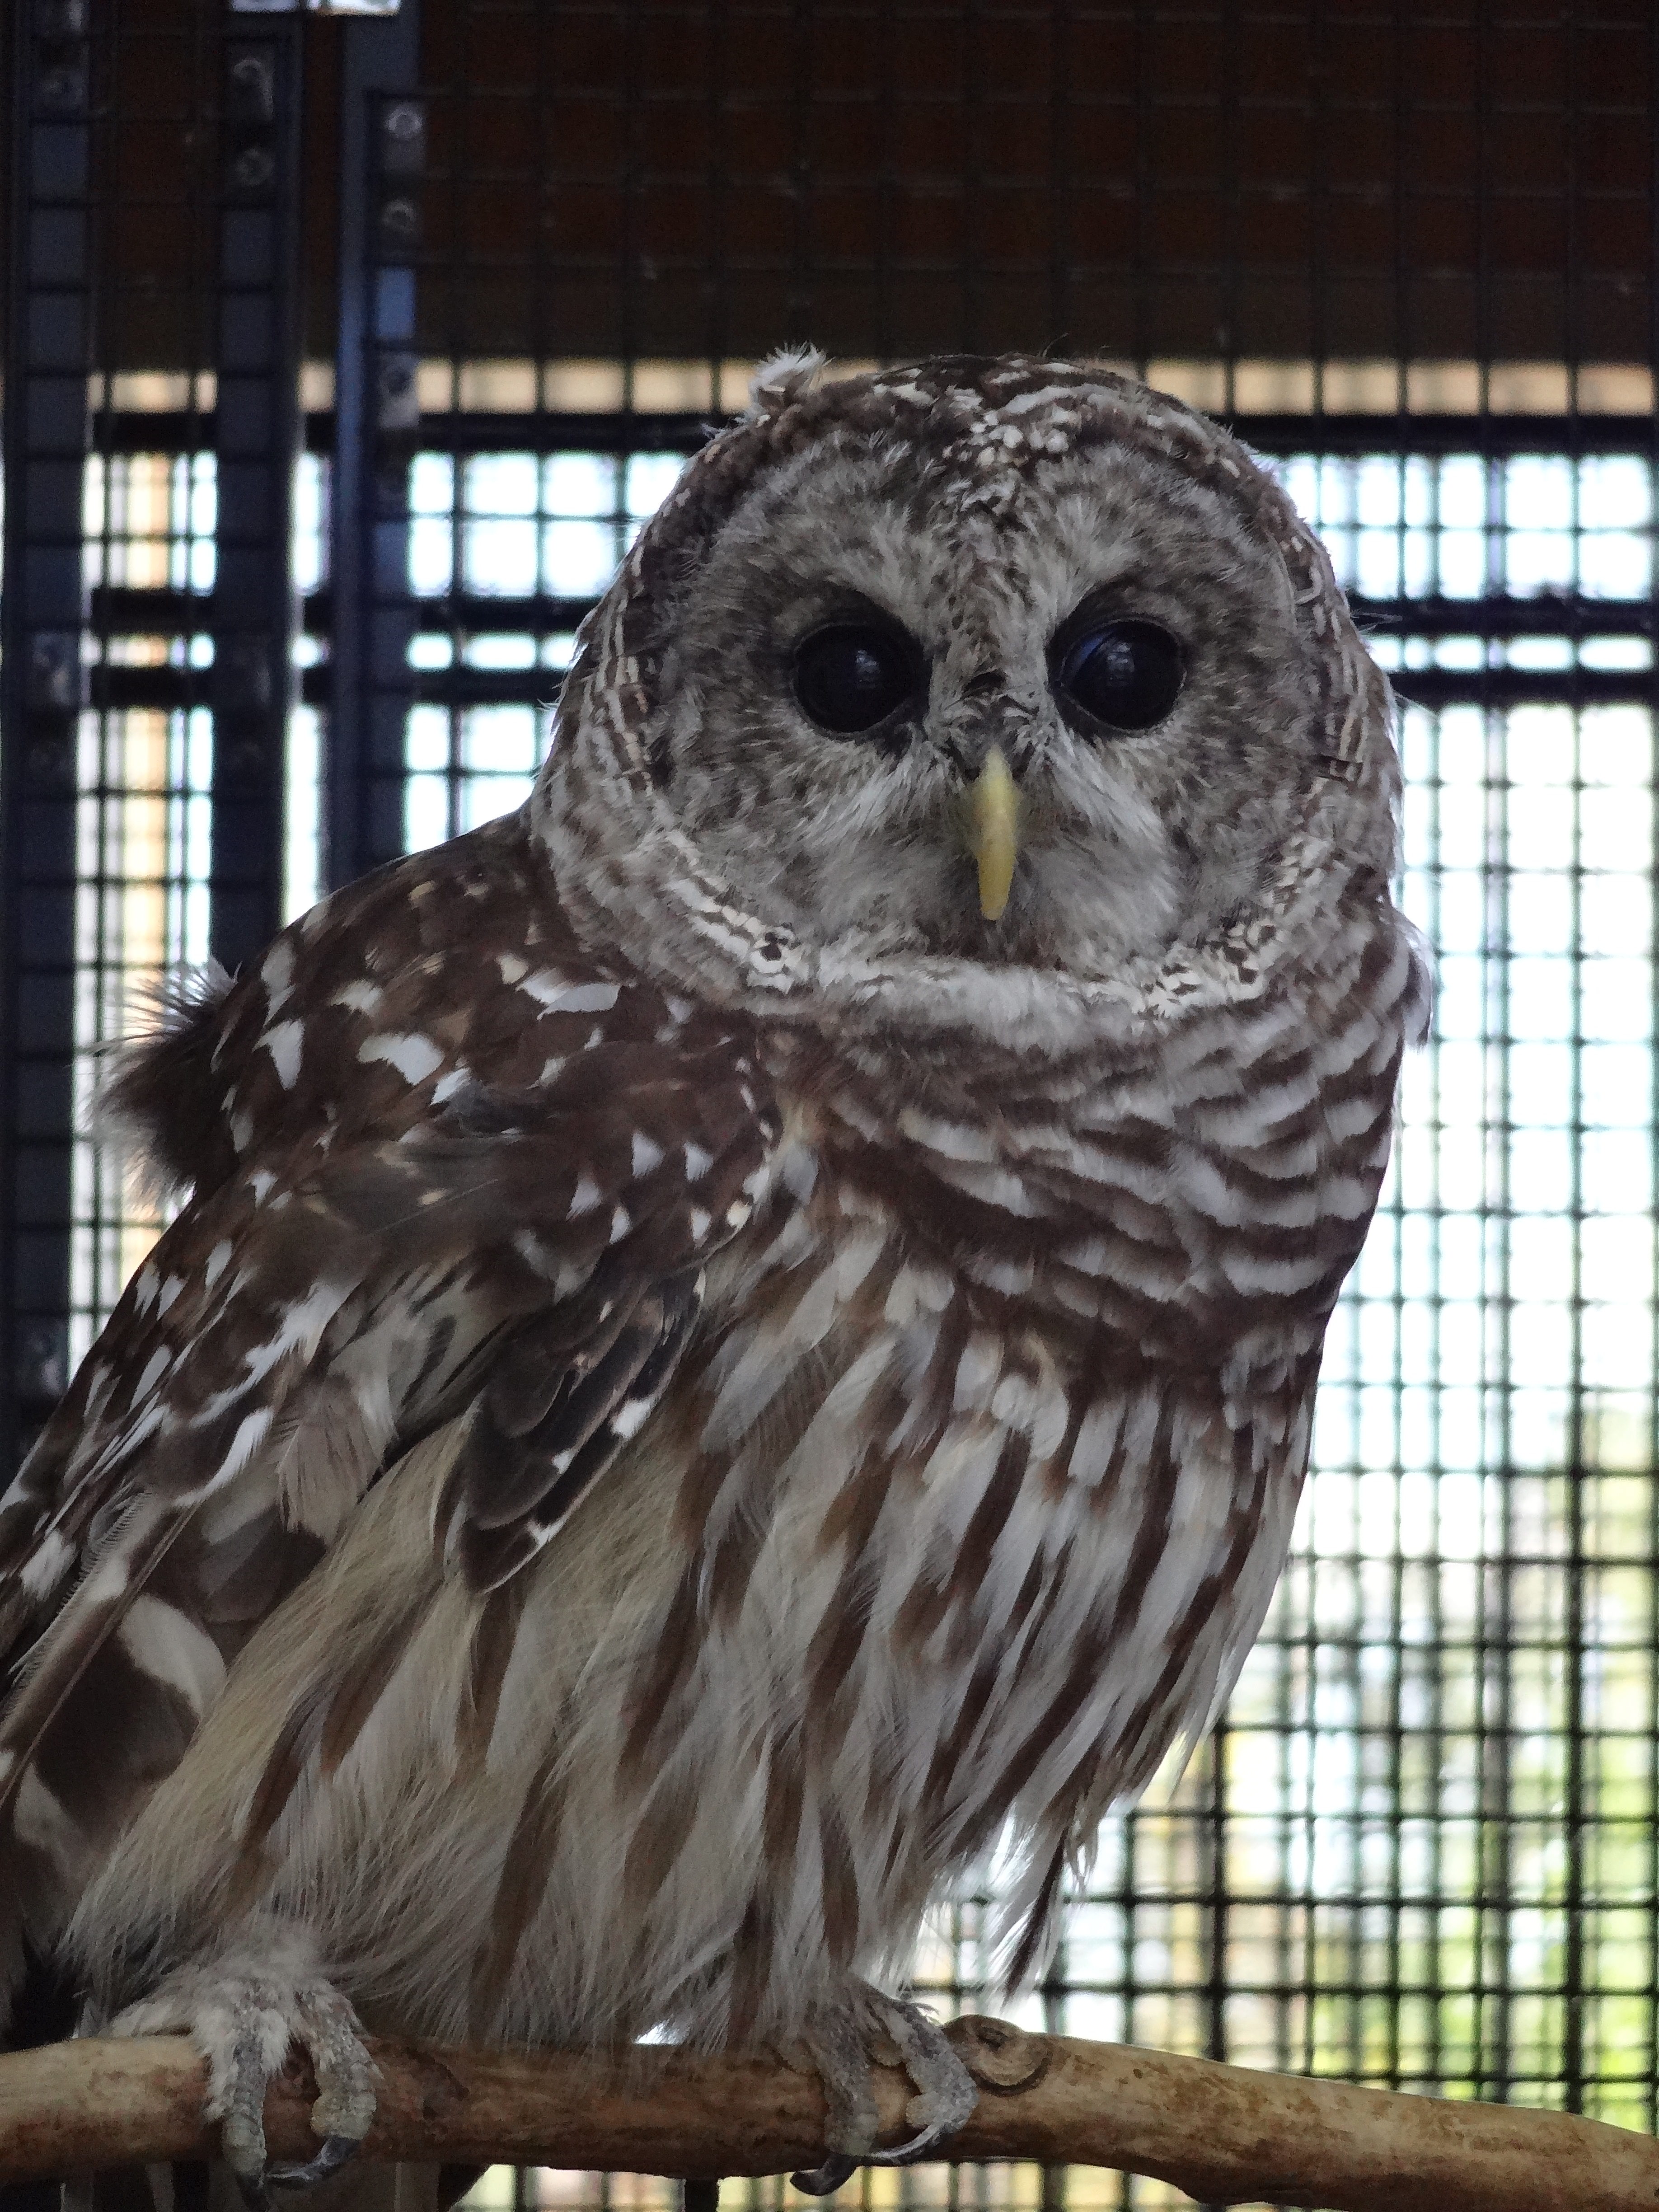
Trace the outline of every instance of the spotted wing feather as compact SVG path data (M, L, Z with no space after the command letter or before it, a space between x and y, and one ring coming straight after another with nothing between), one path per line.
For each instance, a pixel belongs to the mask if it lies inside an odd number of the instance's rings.
M489 1589L506 1580L553 1536L623 1443L637 1432L665 1390L701 1307L702 1276L688 1273L645 1284L630 1300L618 1291L602 1302L606 1316L584 1346L567 1353L561 1370L557 1346L544 1344L536 1321L524 1323L495 1364L440 1503L439 1518L472 1587Z
M216 1044L195 1010L189 1055L166 1062L185 1086L211 1082L229 1124L229 1176L209 1176L125 1292L64 1403L0 1504L0 1654L25 1655L0 1711L0 1885L48 1936L141 1800L177 1762L247 1638L321 1559L356 1502L427 1431L477 1407L447 1522L450 1565L476 1585L500 1583L544 1543L664 1389L696 1316L701 1267L748 1218L777 1130L741 1034L645 988L593 978L509 827L417 862L324 922L301 924L223 1000ZM411 915L446 946L442 962L404 943ZM0 1924L0 1985L17 1937ZM270 1042L304 1005L303 1036Z

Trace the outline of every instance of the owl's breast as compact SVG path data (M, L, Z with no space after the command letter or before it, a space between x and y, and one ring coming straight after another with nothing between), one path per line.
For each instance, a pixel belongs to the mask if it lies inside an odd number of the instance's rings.
M1293 1363L1242 1407L1212 1359L1160 1358L1059 1295L1025 1237L964 1256L963 1224L988 1201L963 1194L933 1223L848 1155L812 1146L798 1116L769 1204L712 1276L702 1350L664 1414L682 1472L675 1516L691 1555L683 1618L695 1620L702 1709L767 1711L777 1725L771 1755L804 1761L803 1783L865 1807L879 1830L930 1838L927 1863L909 1866L921 1888L989 1839L1011 1814L1030 1822L1110 1774L1113 1788L1140 1777L1183 1722L1207 1706L1257 1626L1281 1559L1305 1456L1312 1363ZM1099 1234L1083 1219L1066 1236Z
M1305 1464L1320 1345L1331 1303L1369 1218L1385 1149L1400 1030L1366 1014L1352 1022L1191 1024L1144 1055L1098 1056L985 1102L947 1084L773 1070L785 1118L769 1186L748 1226L710 1267L702 1328L641 1448L672 1487L676 1585L623 1692L617 1726L656 1791L705 1790L754 1805L769 1870L746 1923L787 1911L795 1867L825 1863L849 1958L908 1942L925 1899L1006 1832L1027 1865L1009 1910L1036 1926L1053 1869L1115 1796L1143 1781L1180 1731L1204 1725L1257 1631L1284 1559Z

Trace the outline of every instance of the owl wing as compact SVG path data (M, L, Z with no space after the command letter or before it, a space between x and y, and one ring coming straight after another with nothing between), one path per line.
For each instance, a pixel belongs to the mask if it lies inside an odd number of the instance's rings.
M68 1816L85 1843L118 1828L136 1789L175 1764L241 1641L321 1557L351 1504L422 1432L471 1408L471 1430L446 1492L437 1533L453 1567L478 1588L503 1581L548 1540L665 1389L699 1307L702 1266L748 1218L777 1133L777 1118L737 1039L694 1017L641 1038L639 1023L599 1024L547 1081L518 1091L469 1083L397 1139L337 1146L317 1135L248 1164L171 1226L125 1293L66 1401L0 1505L0 1645L44 1631L0 1718L0 1809L22 1808L14 1828L49 1829Z

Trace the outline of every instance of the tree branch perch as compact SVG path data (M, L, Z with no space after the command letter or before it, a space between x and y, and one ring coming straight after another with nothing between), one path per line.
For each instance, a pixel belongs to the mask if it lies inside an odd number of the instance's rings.
M1646 2136L1560 2113L1437 2100L1265 2073L1133 2048L1030 2034L994 2021L965 2019L948 2031L984 2090L977 2113L951 2146L955 2157L1096 2165L1159 2177L1208 2202L1260 2199L1347 2212L1650 2212L1659 2206L1659 2143ZM525 2055L382 2039L371 2045L381 2071L379 2112L364 2154L375 2160L483 2161L698 2176L775 2173L816 2162L822 2154L823 2099L816 2079L769 2057L708 2058L650 2051L620 2064L553 2051ZM112 2165L212 2155L214 2132L200 2125L203 2064L182 2037L127 2041L90 2039L0 2057L0 2180L58 2176ZM314 2146L307 2120L313 2085L297 2065L271 2087L265 2118L273 2157L304 2157ZM901 2134L908 2084L896 2070L880 2069L876 2087L885 2140Z

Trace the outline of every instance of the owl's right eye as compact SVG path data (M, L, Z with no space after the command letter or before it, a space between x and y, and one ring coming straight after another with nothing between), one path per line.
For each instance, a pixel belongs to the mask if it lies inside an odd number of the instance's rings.
M808 635L795 650L793 689L802 709L818 727L839 735L858 735L877 729L919 691L921 673L915 654L890 632L872 625L843 623L828 627Z

